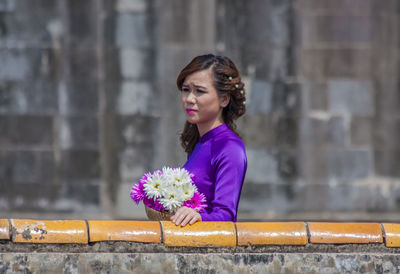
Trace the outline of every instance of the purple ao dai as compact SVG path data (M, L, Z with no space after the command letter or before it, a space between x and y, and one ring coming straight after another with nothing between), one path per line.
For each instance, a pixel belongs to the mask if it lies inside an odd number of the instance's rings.
M194 182L200 192L204 194L207 200L207 207L204 212L200 213L203 221L237 221L237 211L242 187L247 167L247 161L245 149L243 142L235 133L230 130L226 124L222 124L201 136L193 151L189 156L187 161L183 167L195 175Z

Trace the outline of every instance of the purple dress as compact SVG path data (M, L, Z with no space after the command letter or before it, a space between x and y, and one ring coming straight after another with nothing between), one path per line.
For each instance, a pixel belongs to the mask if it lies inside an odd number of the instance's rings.
M237 221L237 211L242 187L247 167L247 161L245 149L243 142L235 133L230 130L226 124L222 124L201 136L193 151L189 156L187 161L183 167L195 175L194 182L200 192L206 196L207 202L207 207L204 212L200 213L203 221Z

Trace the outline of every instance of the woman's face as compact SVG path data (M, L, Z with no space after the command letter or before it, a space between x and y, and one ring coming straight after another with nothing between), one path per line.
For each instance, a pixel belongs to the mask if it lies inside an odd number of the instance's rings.
M181 94L181 102L188 122L197 125L201 136L202 135L213 128L223 123L222 114L222 109L229 103L229 96L219 96L213 84L213 78L210 69L206 69L188 75L183 82Z

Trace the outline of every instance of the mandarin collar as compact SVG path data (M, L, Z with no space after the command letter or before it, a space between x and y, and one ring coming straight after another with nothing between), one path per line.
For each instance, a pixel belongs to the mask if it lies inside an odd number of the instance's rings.
M210 139L227 130L228 128L228 126L224 123L212 129L199 138L199 142L203 143Z

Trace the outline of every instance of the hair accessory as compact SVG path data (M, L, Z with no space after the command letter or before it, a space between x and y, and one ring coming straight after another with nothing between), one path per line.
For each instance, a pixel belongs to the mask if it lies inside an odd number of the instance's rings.
M239 92L242 94L245 92L242 90Z
M235 84L235 87L238 88L239 88L239 84Z
M229 76L228 79L231 80L233 79L232 76Z
M247 104L246 103L246 101L243 101L243 105Z

